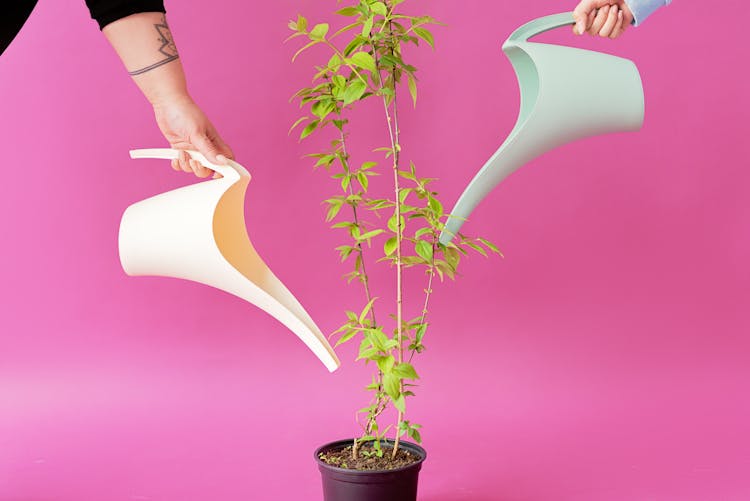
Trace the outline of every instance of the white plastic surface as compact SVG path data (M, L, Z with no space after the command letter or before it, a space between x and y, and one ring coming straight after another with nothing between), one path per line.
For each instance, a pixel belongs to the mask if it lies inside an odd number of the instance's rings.
M129 276L149 275L171 277L194 281L220 289L246 300L267 312L296 334L331 372L340 366L340 362L326 338L294 296L272 272L254 249L246 230L244 218L244 197L250 178L248 170L230 159L227 165L214 165L198 152L188 151L189 156L221 174L222 178L209 180L160 194L132 205L123 213L119 235L119 250L122 267ZM168 149L144 149L130 151L131 158L147 158L176 159L180 151Z

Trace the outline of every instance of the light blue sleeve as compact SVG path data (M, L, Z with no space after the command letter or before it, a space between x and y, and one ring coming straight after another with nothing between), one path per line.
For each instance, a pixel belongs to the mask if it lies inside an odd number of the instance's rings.
M659 8L669 4L673 0L625 0L628 6L632 12L634 17L634 25L639 26L650 15Z

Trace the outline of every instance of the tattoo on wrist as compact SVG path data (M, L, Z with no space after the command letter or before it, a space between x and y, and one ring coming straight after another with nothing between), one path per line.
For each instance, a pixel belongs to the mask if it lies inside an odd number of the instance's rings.
M161 22L157 24L153 24L158 34L158 41L162 44L158 51L164 58L157 62L146 67L133 71L128 72L132 76L140 75L170 62L179 58L179 55L169 27L167 23L165 15L162 15Z

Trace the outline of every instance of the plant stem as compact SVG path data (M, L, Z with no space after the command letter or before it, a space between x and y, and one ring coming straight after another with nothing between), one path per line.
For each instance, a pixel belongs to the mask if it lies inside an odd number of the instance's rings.
M386 117L393 156L393 166L395 201L395 214L397 225L396 270L397 292L396 305L397 309L396 316L397 326L398 364L403 363L404 354L403 339L403 290L402 237L403 229L401 223L400 183L399 174L400 146L400 132L398 124L398 112L395 68L391 72L391 78L394 90L392 103L393 107L393 114L390 113L387 97L383 96L384 111ZM397 418L396 433L392 455L392 460L397 456L400 440L400 426L403 419L403 412L399 409ZM389 21L389 35L393 36L392 26ZM400 393L403 393L403 382L400 382ZM391 47L391 54L395 55L394 47Z
M425 290L425 300L422 311L422 315L420 320L420 324L424 324L428 313L428 308L429 300L431 296L432 292L432 286L433 280L435 273L435 257L437 236L433 234L433 251L431 263L429 271L429 276L427 288ZM410 364L416 351L412 349L409 359Z
M377 393L375 405L379 412L368 417L368 421L365 430L365 435L372 435L373 425L377 417L382 411L380 408L382 404L382 372L378 371L378 379L379 387ZM372 296L369 284L369 276L366 270L363 248L361 242L357 242L356 246L360 255L362 281L368 303L372 300ZM340 134L341 145L343 156L347 170L350 170L348 164L349 156L346 147L346 136L342 127ZM352 448L352 455L353 459L357 459L360 445L359 441L355 439ZM357 208L356 204L351 204L354 223L359 227L359 221ZM374 304L370 310L370 314L372 322L372 327L376 327L377 324ZM351 182L349 188L349 195L354 194ZM341 118L341 112L338 117Z
M368 304L372 299L371 291L369 285L369 275L367 274L362 244L361 242L357 242L356 246L361 257L362 281ZM348 163L349 156L346 147L345 138L346 136L342 128L340 131L340 137L343 155L347 165L347 170L349 170ZM353 221L359 228L359 221L357 208L356 204L350 204L353 214ZM374 328L377 324L375 314L375 306L373 305L370 309L371 320ZM349 194L354 196L354 194L351 182L349 185ZM339 118L341 118L341 114L339 112Z

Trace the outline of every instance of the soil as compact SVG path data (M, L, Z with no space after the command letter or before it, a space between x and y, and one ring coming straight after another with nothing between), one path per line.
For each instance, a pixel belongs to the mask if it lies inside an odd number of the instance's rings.
M418 462L421 458L400 447L395 459L391 459L393 449L390 445L382 444L383 457L378 457L375 450L371 444L364 444L359 448L357 460L352 458L352 446L350 445L342 449L337 449L325 451L320 453L319 457L323 462L336 467L354 470L377 470L384 471L398 469L412 464Z

